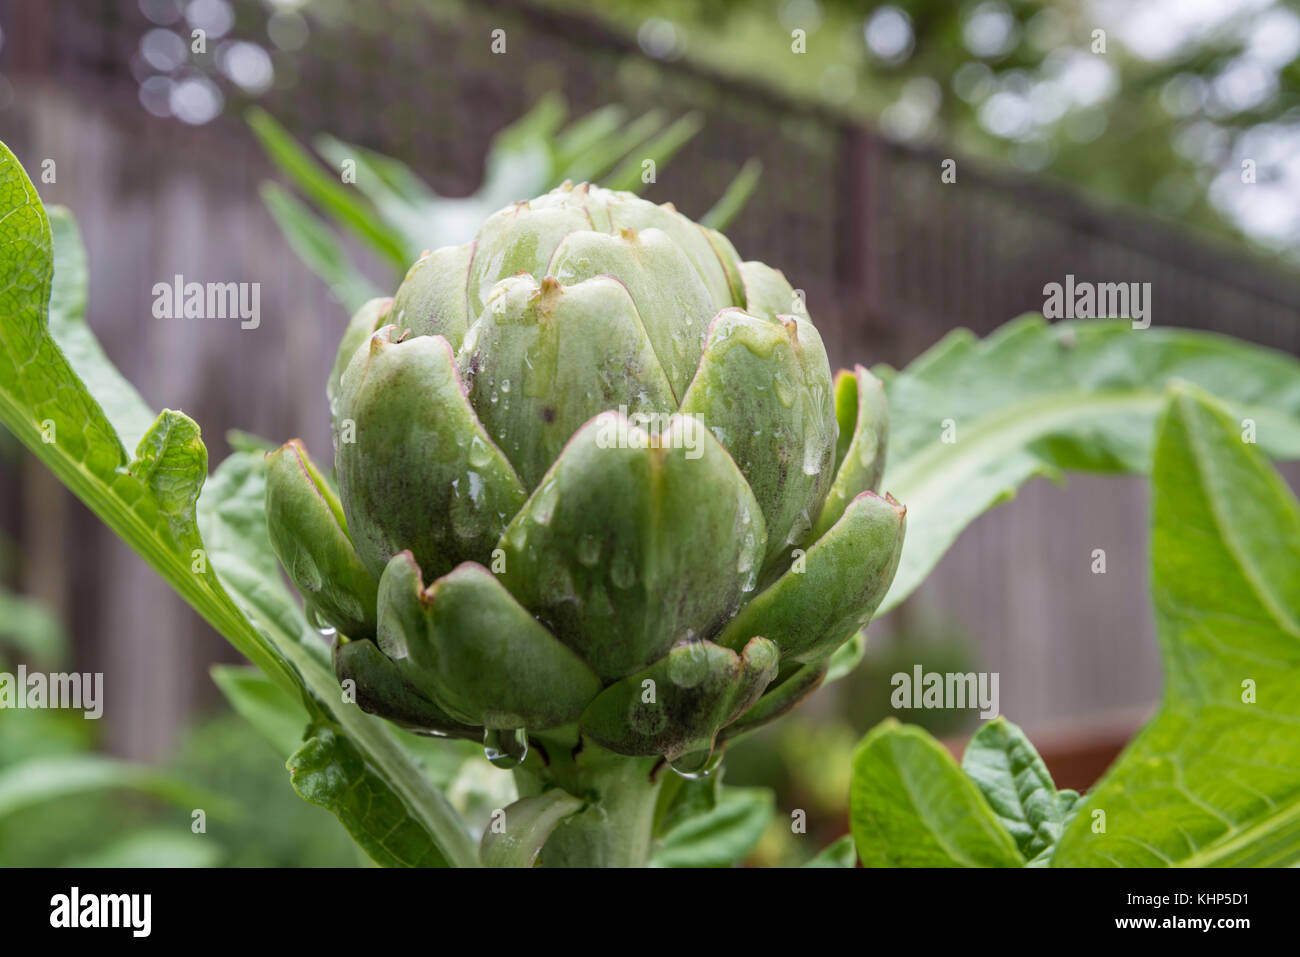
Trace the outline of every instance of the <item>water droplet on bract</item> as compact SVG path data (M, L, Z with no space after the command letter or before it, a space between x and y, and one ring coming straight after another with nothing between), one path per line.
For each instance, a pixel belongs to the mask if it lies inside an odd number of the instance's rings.
M579 540L577 548L577 557L580 563L588 567L594 566L599 560L602 544L593 534L585 534Z
M804 447L803 472L809 476L815 476L821 473L823 469L823 461L825 457L825 447L817 443L809 442Z
M576 589L571 575L565 564L552 562L544 565L539 573L539 590L549 607L565 602L577 601Z
M487 467L491 460L491 450L483 439L475 435L470 443L468 458L469 464L477 468Z
M696 687L708 677L710 661L708 651L703 641L697 638L693 631L688 630L684 641L673 648L668 657L668 672L669 680L678 687L687 688Z
M773 379L773 389L779 400L784 407L789 408L793 405L795 394L793 389L782 374L778 372Z
M800 512L791 527L786 539L786 545L796 546L812 528L812 519L808 508L803 508Z
M636 569L625 553L618 553L613 559L610 566L610 580L617 588L624 589L631 588L636 582L637 577Z
M530 509L530 518L539 524L546 525L550 523L559 497L559 485L554 481L548 481L536 493Z
M723 752L711 750L699 751L686 754L670 762L670 766L677 775L688 780L695 780L708 776L722 764Z
M503 379L500 387L502 393L509 393L511 389L511 385L510 380L507 378Z
M319 592L323 586L323 579L322 574L314 559L305 551L300 550L294 555L292 567L288 569L291 577L305 592Z
M525 759L528 752L528 742L525 728L515 729L486 729L483 742L485 758L496 767L507 770L519 766Z
M481 321L475 321L467 331L460 350L463 355L471 356L476 350L481 329Z
M754 563L753 535L749 535L744 540L738 557L737 566L737 574L744 575L752 570Z

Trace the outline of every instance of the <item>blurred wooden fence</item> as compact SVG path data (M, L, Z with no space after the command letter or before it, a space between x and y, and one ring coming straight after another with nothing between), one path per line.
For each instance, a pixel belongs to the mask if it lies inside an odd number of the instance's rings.
M956 325L986 332L1020 312L1041 308L1043 285L1072 273L1080 280L1152 282L1155 323L1217 330L1295 353L1300 345L1300 286L1293 277L1136 215L1101 209L1056 186L990 172L960 158L957 183L940 183L941 152L907 149L825 112L683 65L652 61L597 25L504 1L467 6L454 19L426 14L420 2L356 3L362 23L314 27L306 49L275 64L295 81L261 101L302 138L323 131L402 157L444 194L462 194L475 186L488 139L549 85L561 87L578 112L612 101L640 109L700 110L706 124L647 194L702 214L746 157L763 159L763 185L729 232L743 256L780 264L807 299L835 361L905 362ZM135 2L0 2L0 69L16 87L15 102L0 113L0 134L30 170L53 157L58 181L40 186L45 199L73 208L91 253L90 321L108 352L154 407L180 407L201 422L213 462L225 453L223 430L237 427L276 439L297 435L328 460L324 379L346 316L289 250L260 203L256 185L271 173L231 103L224 117L198 129L150 117L140 107L131 62L146 24ZM1146 497L1141 481L1084 477L1064 490L1039 482L972 527L912 602L877 630L905 629L913 639L954 630L974 640L980 667L1001 672L1002 711L1023 722L1147 704L1158 689L1158 665L1146 595ZM4 475L3 521L25 549L22 589L50 600L71 622L84 668L106 671L110 747L144 758L163 752L190 711L212 697L204 666L230 653L142 564L27 458ZM178 274L198 281L261 282L261 327L152 319L152 285ZM257 32L266 15L260 4L239 2L236 31ZM509 55L489 53L489 33L507 30ZM1089 573L1092 549L1107 549L1108 574Z

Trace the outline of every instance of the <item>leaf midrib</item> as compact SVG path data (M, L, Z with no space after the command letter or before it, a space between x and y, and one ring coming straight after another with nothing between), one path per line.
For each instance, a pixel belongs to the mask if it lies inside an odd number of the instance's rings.
M958 420L958 441L951 446L943 445L937 438L922 451L904 460L900 467L886 470L885 486L908 505L905 494L913 499L922 498L928 482L950 482L953 470L969 471L998 454L1023 450L1030 439L1050 434L1063 424L1092 417L1097 409L1158 408L1161 401L1160 392L1132 389L1102 393L1078 391L1058 392L1046 398L1041 395L1002 406L996 412L980 416L974 426Z

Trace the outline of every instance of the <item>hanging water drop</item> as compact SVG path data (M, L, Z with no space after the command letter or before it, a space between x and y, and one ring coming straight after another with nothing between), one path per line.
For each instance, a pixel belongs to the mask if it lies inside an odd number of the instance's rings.
M486 729L483 742L485 758L496 767L507 770L518 766L525 760L528 750L528 742L525 728L515 729Z
M670 766L677 775L688 780L695 780L706 777L714 772L721 764L723 756L723 751L715 751L711 749L688 753L670 762Z
M309 621L321 637L331 641L337 635L337 629L323 618L319 610L313 607L308 607L308 614Z

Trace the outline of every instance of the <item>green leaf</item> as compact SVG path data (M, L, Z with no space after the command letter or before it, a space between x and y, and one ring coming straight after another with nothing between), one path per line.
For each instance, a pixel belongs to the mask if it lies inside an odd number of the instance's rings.
M698 113L689 113L681 117L629 154L625 159L606 179L605 187L616 190L626 190L639 193L646 185L642 178L645 160L651 160L658 166L664 165L703 128L703 119Z
M12 593L0 591L0 646L7 645L14 648L32 660L56 665L64 661L67 655L68 647L66 632L60 619L41 603Z
M1293 866L1300 863L1300 573L1300 504L1257 445L1243 442L1239 416L1191 387L1174 389L1159 426L1153 472L1152 588L1166 684L1160 709L1088 796L1087 810L1068 827L1051 863L1061 866ZM1093 832L1104 812L1104 831Z
M713 810L690 818L668 832L652 859L651 866L670 867L727 867L744 859L756 846L775 811L775 795L769 788L738 788L723 789Z
M103 791L120 790L137 792L175 805L187 810L202 809L211 817L232 817L237 811L226 798L149 768L130 764L98 755L74 754L61 756L32 758L9 766L0 771L0 820L28 808L40 806L64 797Z
M662 130L666 122L663 111L653 108L631 122L616 134L608 137L577 155L568 158L562 150L558 152L556 169L549 186L555 186L567 179L576 182L597 182L624 157L632 150Z
M686 778L676 774L668 776L661 787L656 805L654 835L660 838L689 818L710 812L716 808L721 790L721 771L700 777Z
M197 507L197 520L211 560L216 567L222 583L245 615L259 624L273 645L299 644L323 662L329 662L328 650L315 629L309 624L295 596L284 583L269 538L265 514L265 454L251 451L233 453L215 470Z
M409 265L418 258L421 248L426 242L428 210L432 193L410 170L398 161L344 142L326 134L316 136L315 145L318 153L337 169L347 162L352 163L355 171L355 187L369 200L378 215L389 228L400 236L404 251L404 259ZM423 189L423 194L418 200L410 191ZM394 184L394 179L401 183L400 187Z
M428 830L408 813L400 798L382 777L376 774L349 740L332 729L325 727L317 730L288 761L291 783L302 798L333 813L373 860L385 867L447 867L448 863Z
M857 852L852 835L845 835L831 844L802 866L809 868L855 868L857 861Z
M301 746L309 716L299 700L288 694L255 669L241 666L217 665L209 669L212 678L234 710L247 721L286 759Z
M153 424L155 415L136 390L111 363L85 321L87 302L87 272L86 257L79 230L71 213L63 207L51 207L48 211L54 249L54 266L48 315L49 331L71 366L90 394L96 398L126 448L133 448Z
M373 174L377 182L388 188L386 195L396 194L408 207L417 208L437 203L439 196L402 161L355 144L340 140L328 134L320 134L315 141L318 152L336 165L348 158L358 158L364 162L364 168ZM363 186L359 179L358 186Z
M557 788L536 796L520 799L504 809L503 830L496 829L497 821L490 824L483 837L480 854L481 862L487 867L524 868L531 867L546 840L560 821L582 809L584 802Z
M407 252L400 240L378 224L379 218L372 207L349 186L343 184L339 172L326 172L310 153L300 146L287 131L262 109L254 107L249 109L246 118L269 157L306 197L335 219L338 223L386 257L395 268L403 269L408 266Z
M556 168L563 169L614 140L624 120L626 112L621 106L609 105L594 110L571 123L554 138L554 161Z
M206 475L207 457L195 423L178 412L164 411L140 441L135 459L128 459L118 431L53 339L47 319L52 267L51 230L34 187L10 151L0 143L0 420L114 531L130 545L222 635L289 694L304 695L304 704L322 702L390 787L398 808L435 838L446 857L460 866L477 866L476 851L454 812L395 740L393 731L341 699L339 686L318 645L301 640L311 631L282 584L265 542L266 533L256 469L257 455L238 474L221 472L203 502L204 523L217 546L209 554L196 525L195 503ZM405 827L405 819L395 819L389 828Z
M751 158L744 164L731 181L722 195L715 203L699 220L700 225L723 232L748 202L758 185L762 171L762 162L756 158Z
M195 834L187 830L168 830L160 828L151 828L128 834L97 850L67 862L67 867L78 868L207 868L219 866L224 851L218 842L204 834Z
M862 630L854 634L851 638L832 653L829 659L827 674L822 682L823 686L839 679L850 673L861 663L866 651L866 631Z
M850 795L851 832L864 867L1017 867L1025 864L1015 842L974 783L961 770L946 749L923 730L887 719L866 735L855 754Z
M1229 404L1235 419L1253 418L1261 446L1276 458L1300 457L1300 362L1287 355L1220 336L1170 328L1132 329L1129 323L1092 320L1046 324L1040 316L1027 316L1010 323L982 342L963 329L953 333L888 381L891 437L883 486L909 508L907 539L894 584L878 610L878 615L897 605L918 586L964 527L989 507L1011 498L1019 485L1033 476L1057 474L1062 469L1143 473L1150 468L1154 421L1163 405L1165 384L1178 377L1211 390ZM955 442L943 442L946 420L953 420Z
M468 228L475 229L487 213L509 203L531 198L549 185L547 181L553 173L552 142L567 116L567 104L557 92L543 95L529 111L494 137L485 158L482 184L473 198L479 206L486 207L485 214L475 216ZM465 236L454 241L463 242L473 237Z
M360 711L353 703L345 702L331 663L323 652L323 644L281 578L269 541L264 510L265 460L261 453L233 453L218 469L201 504L201 517L224 585L245 612L292 663L301 681L305 705L315 714L328 712L333 718L332 733L345 736L350 748L363 755L371 773L371 790L387 789L388 795L364 821L382 833L399 830L409 838L416 832L409 829L409 821L435 841L442 857L457 866L477 866L477 852L457 814L412 759L391 726ZM343 792L328 798L327 779L316 779L313 793L322 805L341 811L348 810L350 798ZM346 778L328 779L344 791L350 784ZM427 855L406 849L405 859L422 859Z
M247 622L218 583L194 523L194 504L206 473L206 453L195 424L181 413L164 410L140 441L135 458L129 460L114 422L91 394L53 338L48 319L53 263L51 230L37 193L12 153L0 143L0 420L79 497L161 574L206 619L254 663L289 688L297 683L279 656ZM65 328L72 312L66 292L60 298ZM81 361L88 362L91 354L81 350ZM96 381L106 381L108 373L99 374Z
M295 253L314 273L324 281L350 314L379 293L377 287L352 265L327 225L302 203L276 183L267 182L260 187L263 201Z
M1052 778L1041 758L1019 727L999 717L984 724L968 742L961 768L977 786L1026 859L1032 859L1051 851L1059 840L1064 828L1065 814L1078 798L1076 794L1064 804L1060 801Z

